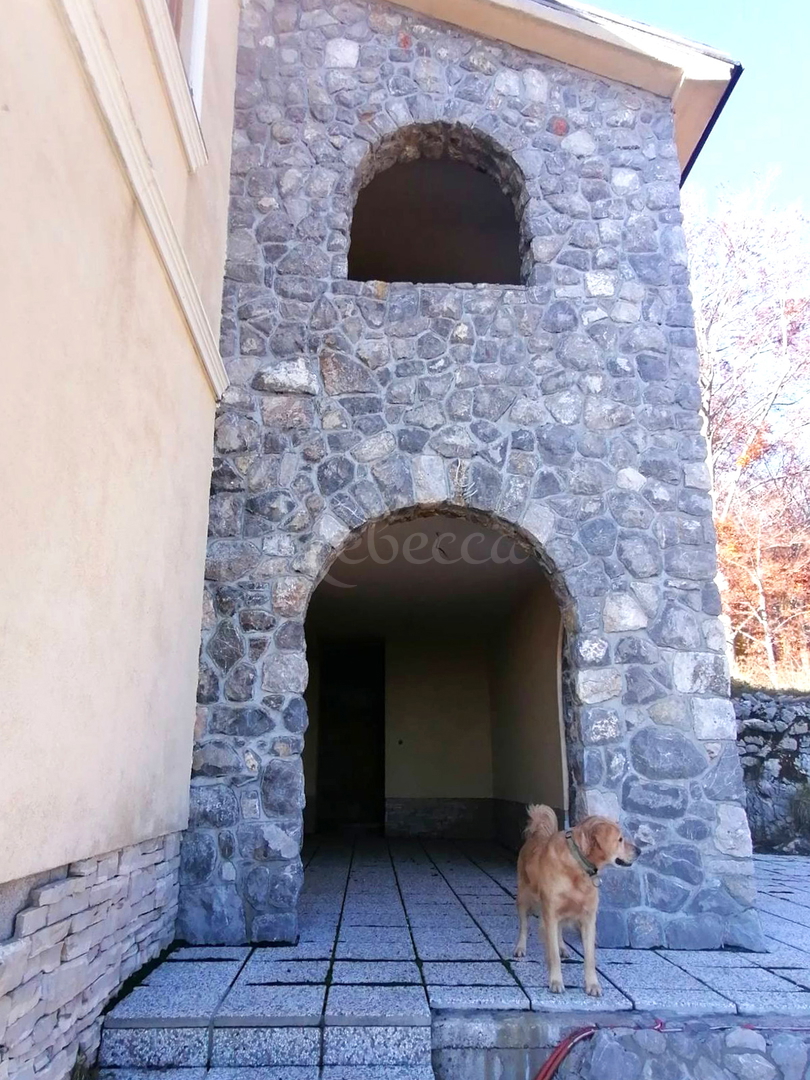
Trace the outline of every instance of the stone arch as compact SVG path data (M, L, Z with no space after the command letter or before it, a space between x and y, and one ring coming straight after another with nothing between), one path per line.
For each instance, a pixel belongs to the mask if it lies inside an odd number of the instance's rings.
M435 162L446 161L460 164L487 176L493 183L493 196L499 190L512 207L516 229L517 257L520 267L520 281L526 285L531 269L531 237L525 212L529 202L526 178L514 156L491 135L474 124L440 121L406 125L386 135L370 148L354 173L351 186L356 212L358 196L374 181L397 166L422 161ZM429 186L424 195L429 204L431 194ZM512 241L512 233L507 233L505 240ZM506 283L515 283L511 278L502 280ZM467 280L467 275L461 275L458 280ZM352 244L356 240L352 231Z

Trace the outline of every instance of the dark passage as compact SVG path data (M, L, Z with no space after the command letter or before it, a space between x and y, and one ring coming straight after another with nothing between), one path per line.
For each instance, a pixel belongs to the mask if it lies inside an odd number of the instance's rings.
M333 641L321 639L319 643L320 666L317 825L319 831L382 832L385 812L385 695L384 642L380 640L349 640Z
M359 194L353 218L349 259L349 279L393 282L436 283L470 282L474 283L521 284L519 230L512 202L492 177L464 163L447 159L419 160L395 165L375 177Z

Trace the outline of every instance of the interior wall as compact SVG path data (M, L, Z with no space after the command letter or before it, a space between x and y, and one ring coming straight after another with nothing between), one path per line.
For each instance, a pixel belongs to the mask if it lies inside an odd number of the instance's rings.
M523 815L525 804L542 801L561 812L565 805L565 782L559 717L558 682L560 615L558 604L545 581L537 581L505 622L490 664L492 715L493 796L499 802L510 804L515 809L501 808L504 816Z
M386 798L491 798L493 793L492 752L486 646L482 637L466 639L452 632L441 636L393 637L386 644Z

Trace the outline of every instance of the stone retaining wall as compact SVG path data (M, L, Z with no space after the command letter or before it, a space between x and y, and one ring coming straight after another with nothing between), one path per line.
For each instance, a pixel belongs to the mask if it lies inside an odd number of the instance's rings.
M740 695L734 702L738 725L738 745L744 772L748 815L754 843L758 851L792 854L810 854L810 697L800 697L756 693Z
M804 1080L810 1048L810 1031L798 1021L748 1021L745 1026L737 1026L730 1019L719 1016L704 1020L668 1020L663 1031L653 1030L653 1017L644 1017L645 1027L639 1027L615 1017L617 1026L602 1031L576 1045L554 1074L559 1080L761 1080ZM587 1025L569 1018L482 1017L449 1017L433 1022L433 1066L437 1080L492 1080L525 1080L534 1076L553 1048L568 1034Z
M80 1052L92 1061L100 1039L101 1012L126 979L170 944L174 937L179 875L179 834L172 834L69 865L64 876L31 891L28 906L17 914L14 938L0 945L0 1080L60 1080L69 1074Z

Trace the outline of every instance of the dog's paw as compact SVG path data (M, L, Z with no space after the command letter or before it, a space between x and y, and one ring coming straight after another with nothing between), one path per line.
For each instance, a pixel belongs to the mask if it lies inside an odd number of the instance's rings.
M566 960L570 959L572 955L571 951L565 943L561 942L560 945L560 955L562 960Z
M594 980L594 981L586 983L585 989L587 994L594 997L602 997L602 989L598 980Z
M565 989L562 979L551 979L549 983L549 989L551 992L556 994L563 993Z
M526 949L525 945L518 944L515 948L513 954L514 958L518 959L523 958L526 954Z

